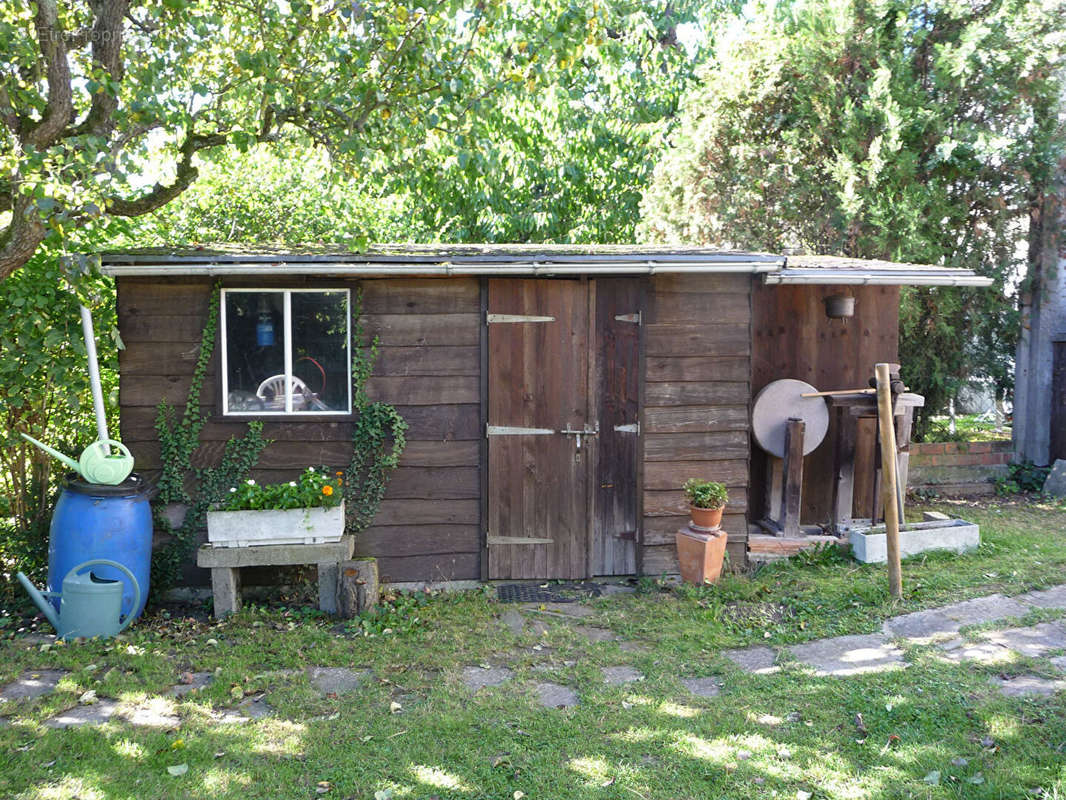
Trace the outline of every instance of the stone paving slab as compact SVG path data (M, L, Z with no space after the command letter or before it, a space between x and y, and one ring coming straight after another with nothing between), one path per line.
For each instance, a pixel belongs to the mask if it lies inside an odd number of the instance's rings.
M620 641L622 637L610 630L593 626L579 625L575 625L571 629L594 643L613 641Z
M1039 658L1054 650L1066 649L1066 629L1055 623L1041 623L1031 627L1022 627L984 633L983 638L1028 657Z
M1017 596L1015 599L1023 603L1042 608L1059 609L1066 609L1066 583L1043 590L1033 591Z
M513 676L513 671L505 667L492 667L468 666L463 669L461 679L462 683L470 690L475 692L486 687L492 687L501 685L511 680Z
M902 650L892 644L888 637L878 634L844 636L791 646L788 650L796 660L814 668L815 674L822 676L832 675L836 676L851 675L891 670L905 667Z
M133 708L123 710L119 713L122 718L134 726L167 729L179 727L181 722L179 717L174 713L170 704L163 698L151 698L143 704Z
M525 619L519 610L513 607L508 607L500 616L500 622L511 631L514 635L519 636L524 632L525 626Z
M578 705L580 700L576 691L569 687L549 682L536 684L536 690L539 704L547 708L564 708Z
M646 654L650 652L650 648L647 646L639 642L627 641L619 641L618 646L621 651L637 654Z
M1010 679L994 678L993 683L999 686L1000 691L1004 696L1011 697L1038 696L1049 696L1059 691L1066 690L1066 680L1051 680L1031 675L1022 675Z
M635 586L623 584L605 583L600 585L601 596L606 596L627 594L635 594L637 590Z
M314 688L324 695L333 694L341 694L353 691L361 687L372 674L370 670L354 670L342 667L311 667L307 669L310 682Z
M58 683L68 672L60 670L25 671L19 678L0 689L0 702L11 701L21 699L33 699L54 691Z
M213 673L209 672L192 672L185 675L182 682L171 687L168 693L176 697L182 697L189 693L199 691L209 685L213 679Z
M955 639L937 646L942 652L941 659L958 664L968 660L986 664L1009 660L1012 651L1001 645L993 642L970 643L960 639Z
M1011 617L1021 617L1028 613L1030 608L1014 599L1008 598L999 593L950 605L895 617L885 621L882 632L891 636L907 638L918 644L928 643L940 637L957 634L960 629L965 626L990 622Z
M273 712L262 693L248 697L241 701L236 708L225 708L211 714L218 724L243 724L269 716Z
M612 666L602 668L602 672L604 680L609 686L617 686L644 680L644 675L639 671L632 667L626 666Z
M691 693L697 696L708 698L715 697L720 694L721 686L718 679L710 677L700 677L696 678L686 678L681 680L682 685Z
M1066 655L1051 658L1049 660L1053 668L1061 672L1066 673Z
M531 603L523 605L523 610L532 613L539 613L574 618L586 618L595 614L594 609L579 603L549 602L547 603Z
M745 672L756 674L773 674L781 669L775 665L777 654L773 649L763 646L756 646L747 648L727 650L722 654Z
M47 727L55 729L62 729L87 725L100 725L110 720L118 712L119 704L116 700L103 699L91 705L79 705L58 714L42 723Z

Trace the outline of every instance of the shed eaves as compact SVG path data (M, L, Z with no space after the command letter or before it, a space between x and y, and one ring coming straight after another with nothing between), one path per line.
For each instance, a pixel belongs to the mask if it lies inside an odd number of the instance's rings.
M766 283L927 285L988 286L992 282L970 270L834 256L794 255L787 256L697 247L632 245L544 245L510 244L425 245L379 244L359 253L334 246L281 247L272 245L243 246L223 244L176 248L146 248L104 253L100 257L104 273L115 276L156 275L486 275L640 274L675 272L741 272L763 274Z

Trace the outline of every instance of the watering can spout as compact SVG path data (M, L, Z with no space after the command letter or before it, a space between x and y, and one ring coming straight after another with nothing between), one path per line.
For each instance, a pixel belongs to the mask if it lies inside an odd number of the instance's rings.
M23 438L58 459L81 475L80 465L72 459L43 443L24 433L19 433Z
M55 629L59 631L59 618L55 610L52 605L36 587L32 584L25 574L20 571L16 574L18 579L31 598L43 613Z

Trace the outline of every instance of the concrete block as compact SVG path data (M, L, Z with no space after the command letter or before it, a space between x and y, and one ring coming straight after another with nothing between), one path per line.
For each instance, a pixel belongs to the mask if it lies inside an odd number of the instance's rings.
M211 575L214 611L215 618L220 618L239 611L241 604L241 585L239 568L211 568Z
M945 521L936 520L908 525L900 531L900 548L902 558L933 550L948 550L961 553L974 549L980 544L979 526L960 519ZM849 535L854 557L864 563L883 563L887 561L887 538L883 525L874 528L852 530Z
M326 563L330 562L337 563L351 558L355 541L354 536L346 535L339 542L315 544L264 545L251 547L214 547L210 545L201 546L197 551L197 566L206 568L225 567L231 568L255 566L279 566Z

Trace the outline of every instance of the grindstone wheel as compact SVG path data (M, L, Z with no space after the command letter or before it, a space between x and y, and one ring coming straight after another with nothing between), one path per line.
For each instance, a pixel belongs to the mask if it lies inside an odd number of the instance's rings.
M754 401L752 417L752 430L756 441L763 450L779 458L784 458L786 425L789 418L799 418L805 422L803 455L812 452L824 439L829 425L829 413L824 397L803 398L801 394L817 392L816 388L803 381L792 379L781 379L766 385L757 395Z

